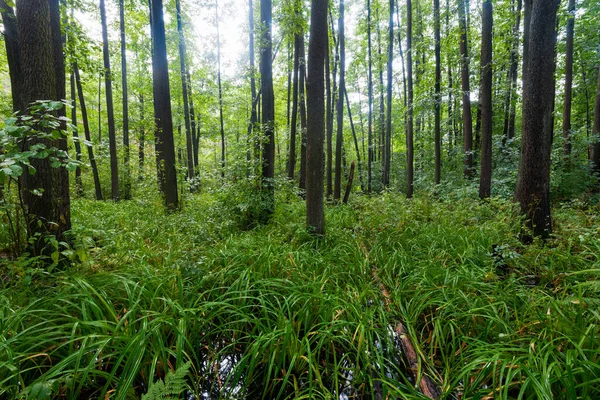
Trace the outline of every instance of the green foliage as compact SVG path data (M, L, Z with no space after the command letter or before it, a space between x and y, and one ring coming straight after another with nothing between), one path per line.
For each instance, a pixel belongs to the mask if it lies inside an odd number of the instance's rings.
M174 372L170 370L165 378L164 382L161 380L151 385L148 393L142 396L142 400L156 400L179 399L180 395L188 386L185 380L191 366L191 362L188 362L180 367Z

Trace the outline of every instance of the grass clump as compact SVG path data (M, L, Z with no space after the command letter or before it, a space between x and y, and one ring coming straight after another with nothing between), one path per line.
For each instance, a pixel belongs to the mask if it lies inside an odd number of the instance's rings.
M139 398L176 378L188 397L203 398L422 398L400 352L395 324L403 322L420 358L419 374L428 374L441 388L445 398L594 398L600 396L598 309L600 285L596 208L567 204L555 212L558 230L554 240L525 247L517 239L521 224L513 204L497 199L481 202L461 198L446 202L433 198L406 200L390 193L376 198L356 196L352 205L327 208L328 236L314 239L304 231L304 205L292 192L278 191L287 201L279 201L270 223L250 229L231 216L230 200L199 194L188 199L186 212L164 215L152 200L99 203L81 199L74 202L73 215L80 261L71 268L44 279L36 278L24 283L17 273L4 281L0 294L0 398ZM9 263L4 271L19 269L18 263Z

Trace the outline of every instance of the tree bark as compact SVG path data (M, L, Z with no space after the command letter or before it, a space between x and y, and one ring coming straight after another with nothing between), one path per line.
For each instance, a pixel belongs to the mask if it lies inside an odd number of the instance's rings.
M340 48L340 74L338 92L339 92L337 106L337 125L336 146L335 169L334 194L334 201L339 202L341 197L342 158L343 138L344 93L345 89L345 49L344 14L344 0L340 0L340 14L338 22L338 36Z
M600 174L600 111L600 67L598 70L598 81L596 93L595 97L594 120L593 128L592 133L594 141L591 147L591 159L594 173Z
M188 92L188 82L186 60L186 44L184 36L181 12L180 0L175 0L179 46L180 72L182 84L182 92L184 112L185 130L186 130L185 137L186 137L187 173L188 179L194 178L194 166L193 149L192 132L190 112L190 102Z
M261 85L262 97L262 123L264 138L264 142L262 152L262 166L263 192L266 196L265 200L267 204L265 210L267 216L271 215L274 210L274 172L275 152L274 129L274 120L275 114L272 69L272 4L271 0L261 0L260 5L261 17L261 21L263 25L261 41L260 58Z
M163 0L152 0L152 15L153 61L153 85L154 105L155 133L157 144L157 162L160 173L166 209L171 210L178 209L178 200L176 166L170 91L163 10Z
M79 69L76 61L73 66L73 67L78 95L81 111L85 138L87 142L88 157L92 171L94 183L96 199L99 200L103 200L98 170L93 151L92 140L90 132L87 109L83 92Z
M459 0L458 6L459 24L461 33L460 44L461 68L462 92L463 120L464 152L464 174L466 178L471 178L473 174L473 140L472 117L470 96L469 69L469 58L468 45L467 24L465 14L465 0Z
M100 6L103 42L103 55L104 65L105 87L108 124L109 146L111 174L111 179L112 199L117 202L120 198L119 186L118 163L116 141L115 123L113 102L112 81L112 76L110 64L110 60L107 25L105 5L105 0L100 0Z
M516 20L513 30L512 42L513 41L510 58L510 66L509 73L510 85L509 92L507 96L505 122L503 132L503 143L508 139L513 139L515 132L516 108L516 93L517 89L518 67L519 48L520 42L519 38L520 32L520 25L522 9L522 0L517 0Z
M122 83L122 93L123 97L122 101L123 115L123 133L124 167L125 171L124 182L124 188L123 199L131 199L131 179L130 156L129 129L128 89L127 72L126 44L125 27L124 0L119 0L120 24L121 46Z
M372 130L373 98L372 58L371 31L371 0L367 0L367 33L368 67L368 144L368 175L367 192L371 194L372 188L372 178L373 150L373 137Z
M412 198L413 194L414 168L414 141L413 136L414 132L413 121L413 105L414 101L413 80L413 64L412 57L413 53L412 38L412 0L407 0L406 4L407 10L407 67L408 89L408 104L407 119L406 144L407 152L406 156L407 164L407 190L406 194L407 198Z
M77 101L76 94L76 88L75 79L74 66L72 63L72 69L70 79L70 93L72 102L71 117L73 140L76 152L76 160L81 163L81 145L78 132L77 115L77 109L76 105ZM81 170L80 166L77 166L75 172L76 190L77 196L83 196L84 192L82 181Z
M27 105L23 103L21 99L22 89L22 79L23 79L20 60L20 54L19 37L18 24L12 7L8 6L5 0L0 0L0 13L4 27L3 33L6 50L11 86L11 91L13 111L15 112L21 109L25 109Z
M139 170L138 175L138 179L140 182L143 181L144 177L145 150L146 131L144 126L145 116L145 108L144 95L140 93L139 98L140 126L140 132L138 154L138 164Z
M434 130L434 155L435 159L434 182L436 186L440 183L441 171L441 87L441 48L440 43L441 39L440 30L440 9L439 0L434 0L434 17L435 65L435 84L434 111L435 115Z
M17 5L18 25L20 49L20 61L22 68L21 102L27 105L37 100L61 100L57 96L57 68L55 55L62 52L62 41L55 41L56 34L60 38L60 30L55 33L56 26L51 21L56 22L56 15L52 15L50 2L46 0L18 0ZM27 220L28 235L33 238L35 234L43 235L33 243L34 254L52 253L54 249L48 248L43 236L48 234L53 235L60 241L65 240L64 233L71 228L70 213L70 200L68 188L68 174L65 168L53 168L48 158L30 160L37 173L24 175L23 193L28 215ZM66 137L53 140L47 139L39 140L48 147L66 148ZM34 145L36 141L29 141L26 146ZM34 189L40 191L40 195L33 194ZM64 87L64 69L62 69L63 75L62 83ZM57 25L60 29L60 20Z
M568 0L568 17L566 31L567 35L566 40L565 77L565 88L564 97L563 120L562 128L563 142L563 154L568 164L572 149L571 134L571 119L572 97L573 75L573 55L575 12L575 0Z
M299 189L306 189L306 140L307 122L305 90L306 86L306 66L304 56L305 53L304 36L301 36L300 45L300 53L302 56L300 60L299 81L299 99L301 134L301 149L300 160L299 183Z
M393 19L394 13L394 0L389 0L389 33L387 72L387 105L386 126L386 130L383 157L384 156L383 182L382 183L384 187L388 187L390 179L391 155L392 116L392 94L393 72L393 47L394 37L393 35L394 31L393 27L394 23Z
M352 187L353 183L355 167L355 163L356 162L352 161L350 168L349 176L345 193L343 200L343 204L347 204L348 202Z
M515 199L521 203L521 211L526 215L528 225L536 236L548 237L552 230L550 195L550 160L552 133L552 112L554 101L554 62L555 24L559 0L532 0L530 11L528 51L525 62L526 66L523 93L523 133L521 149L521 157L515 195Z
M327 16L328 0L312 0L308 65L309 70L307 86L308 102L307 155L306 221L308 229L318 235L325 235L324 205L323 198L323 164L324 119L324 71L325 55L327 50Z
M299 44L300 38L298 32L294 36L294 52L293 69L292 96L291 100L292 104L290 119L291 119L290 128L289 158L288 163L288 179L294 180L296 161L296 145L297 127L298 105L298 87L300 55L299 54Z
M479 195L482 199L490 197L491 193L492 163L492 130L493 119L492 112L493 108L492 101L492 46L493 24L493 8L491 0L486 0L483 2L482 25L481 69L481 97L480 101L481 117L481 143L480 180Z
M219 21L218 4L218 0L215 0L215 14L216 20L217 42L217 78L219 98L219 119L220 123L221 145L221 177L224 178L225 176L226 160L226 145L224 127L223 104L222 82L221 77L221 53L220 44Z

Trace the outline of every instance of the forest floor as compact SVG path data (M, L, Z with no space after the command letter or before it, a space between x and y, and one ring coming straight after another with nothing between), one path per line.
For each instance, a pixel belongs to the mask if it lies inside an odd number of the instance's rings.
M327 236L317 239L306 233L303 202L290 190L278 192L276 212L269 224L248 229L245 222L252 209L242 193L228 192L188 196L182 212L165 215L158 198L115 203L76 199L72 205L75 245L63 254L73 260L70 268L49 270L26 258L4 263L0 275L0 398L138 398L153 388L145 398L160 398L159 392L187 393L187 398L403 398L423 398L414 377L428 376L446 398L600 398L600 208L573 201L554 208L555 233L549 241L523 245L518 239L522 223L512 202L495 198L485 202L461 197L405 199L397 194L352 197L349 205L326 207ZM401 323L415 349L416 365L407 365L402 339L394 329Z

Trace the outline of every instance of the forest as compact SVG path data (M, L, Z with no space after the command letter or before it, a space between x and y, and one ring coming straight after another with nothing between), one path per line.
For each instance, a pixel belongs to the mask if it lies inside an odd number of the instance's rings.
M600 37L599 0L0 0L0 399L600 399Z

